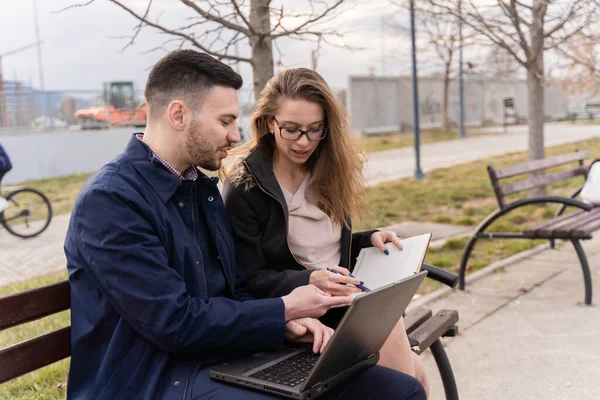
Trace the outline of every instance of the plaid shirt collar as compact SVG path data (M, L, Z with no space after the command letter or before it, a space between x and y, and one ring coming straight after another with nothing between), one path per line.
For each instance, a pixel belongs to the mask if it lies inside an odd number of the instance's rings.
M191 166L182 174L177 170L169 163L152 150L153 156L162 164L166 167L169 172L181 180L185 181L189 180L194 181L199 177L198 171L195 166ZM142 142L143 137L142 133L135 136Z

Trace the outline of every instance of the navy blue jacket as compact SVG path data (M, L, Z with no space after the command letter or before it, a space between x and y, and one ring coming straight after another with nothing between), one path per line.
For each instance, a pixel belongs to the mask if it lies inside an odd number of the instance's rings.
M233 239L216 180L201 174L197 181L181 181L154 158L149 147L133 136L124 153L104 167L86 183L75 203L64 247L71 288L72 355L68 386L68 399L116 399L125 398L148 399L184 399L189 397L193 380L198 371L242 352L275 347L283 343L285 325L283 300L279 299L254 300L242 290L243 272L237 266ZM213 246L212 256L202 253L199 244L208 242ZM207 223L199 224L199 213L203 213ZM221 271L207 271L220 265ZM215 284L223 289L215 293Z

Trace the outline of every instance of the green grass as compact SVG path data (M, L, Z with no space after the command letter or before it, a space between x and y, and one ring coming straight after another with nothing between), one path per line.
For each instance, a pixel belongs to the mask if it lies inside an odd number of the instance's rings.
M588 118L580 118L573 120L569 118L560 118L556 121L564 124L583 125L598 125L600 124L600 120L598 119L594 119L592 120Z
M366 200L368 208L362 221L355 221L354 226L358 230L387 226L401 222L414 221L441 223L469 226L475 226L498 207L486 170L488 163L498 167L519 163L527 160L527 153L518 152L432 171L428 174L427 179L420 181L405 179L381 184L366 188ZM479 240L469 260L468 273L480 269L496 261L536 246L545 241L521 240ZM520 207L498 220L488 229L492 231L507 231L518 232L553 216L557 209L556 205ZM466 238L460 241L450 240L442 249L429 249L426 262L457 273ZM600 158L600 139L592 139L546 149L546 155L551 156L585 148L590 154L590 159ZM548 186L548 194L568 195L583 183L583 178L580 177ZM427 285L421 286L424 292L432 290L440 286L427 280ZM517 194L509 199L514 200L527 194Z
M380 227L406 221L439 222L471 226L478 224L485 216L498 208L486 172L486 165L490 163L497 167L526 161L526 153L515 153L428 172L427 180L419 181L405 179L381 184L366 189L366 200L370 207L362 221L355 221L355 230ZM4 384L0 386L0 399L64 399L69 361L64 360ZM521 240L502 240L486 241L479 241L470 259L469 272L478 270L498 260L531 248L542 242ZM40 189L49 195L58 214L69 212L77 194L88 175L77 175L64 178L27 182L26 185ZM40 334L54 330L69 324L69 311L15 328L0 332L0 348L22 341ZM530 206L516 210L503 218L493 225L492 230L511 230L520 231L524 227L551 217L557 209L553 206L543 207ZM438 249L430 248L425 262L456 272L467 237L447 241L445 245ZM66 278L66 273L32 279L0 288L0 296L48 284ZM549 156L572 151L577 148L588 150L592 158L600 157L600 138L546 149ZM580 179L554 185L549 188L549 193L567 194L582 183ZM427 279L419 290L421 294L435 290L440 285Z
M361 137L356 139L357 145L361 151L368 153L404 147L410 147L414 145L414 134L411 132L399 133L376 135ZM445 132L439 129L421 130L420 137L420 143L424 144L444 141L453 140L458 138L458 133L455 129ZM468 134L469 137L485 135L493 135L497 133L469 131Z

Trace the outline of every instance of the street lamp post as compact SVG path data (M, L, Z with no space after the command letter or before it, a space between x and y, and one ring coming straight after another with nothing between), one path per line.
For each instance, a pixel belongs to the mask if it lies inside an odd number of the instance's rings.
M414 123L414 134L415 156L416 163L415 172L415 179L420 180L424 179L425 175L422 172L420 164L420 137L419 114L418 86L417 71L416 46L415 21L415 13L414 0L410 0L410 14L411 30L412 52L412 69L413 91L413 101Z
M44 127L47 128L46 120L46 112L48 113L50 122L50 126L52 126L52 116L50 110L50 99L49 94L45 93L44 77L42 60L41 49L41 44L39 28L37 8L36 0L33 0L33 6L35 27L35 31L37 46L38 68L39 72L40 86L40 104L45 103L45 110L42 114L44 119Z
M458 4L459 10L459 98L460 96L459 103L460 114L459 119L459 137L463 138L467 136L466 135L464 124L465 117L464 96L464 90L463 67L463 32L462 9L462 0L459 0Z

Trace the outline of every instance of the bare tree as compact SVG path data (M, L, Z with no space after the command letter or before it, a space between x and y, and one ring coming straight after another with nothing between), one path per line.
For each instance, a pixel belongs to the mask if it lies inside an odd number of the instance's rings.
M483 2L478 0L462 0L462 7L459 7L461 0L430 0L448 13L462 19L463 23L484 37L491 43L507 51L527 72L528 96L529 156L531 160L544 158L544 86L545 80L544 57L545 51L560 48L573 36L597 21L600 13L600 2L595 0L492 0Z
M456 17L445 12L442 8L438 7L430 0L422 0L415 4L417 32L426 44L425 50L427 57L441 68L443 76L442 117L442 132L449 132L449 90L451 81L455 78L456 67L455 58L460 48L459 21ZM402 23L393 20L388 24L394 29L408 34L410 29ZM471 44L474 37L473 32L463 32L463 48ZM408 4L403 0L393 0L392 3L398 6L403 10L408 10Z
M341 5L346 0L311 0L296 3L297 11L289 12L290 5L282 1L280 5L274 5L271 0L179 0L179 4L189 8L188 24L172 27L160 21L160 15L156 18L150 18L153 1L148 0L143 12L139 11L125 1L107 0L116 5L135 18L138 22L125 48L133 44L144 27L151 27L171 37L156 48L159 49L168 44L190 45L219 59L251 64L253 71L255 99L274 73L273 49L275 40L286 37L344 46L329 40L343 37L331 23L341 12ZM251 49L249 58L237 54L236 45L246 40ZM85 3L74 5L61 10L89 5L97 0L90 0Z

